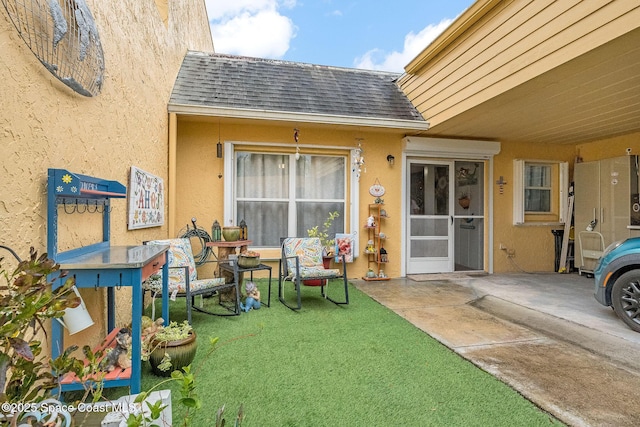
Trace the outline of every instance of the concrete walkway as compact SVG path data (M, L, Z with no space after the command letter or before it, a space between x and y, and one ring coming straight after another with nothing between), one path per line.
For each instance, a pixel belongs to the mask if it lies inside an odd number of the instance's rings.
M530 400L568 425L577 426L637 426L640 409L634 399L640 387L640 334L631 330L618 319L612 309L599 305L593 297L593 279L575 274L546 274L446 275L424 275L378 282L352 281L356 286L377 301L391 309L460 355L508 384Z

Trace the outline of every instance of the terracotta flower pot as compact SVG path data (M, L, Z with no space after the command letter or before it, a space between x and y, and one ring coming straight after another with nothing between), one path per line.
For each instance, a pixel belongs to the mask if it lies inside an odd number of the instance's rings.
M180 340L169 341L163 342L157 345L149 356L149 360L154 374L161 376L170 376L174 370L178 370L190 364L194 360L197 348L196 334L195 331L191 331L188 337ZM165 353L169 354L171 361L171 368L164 371L158 368L163 358Z

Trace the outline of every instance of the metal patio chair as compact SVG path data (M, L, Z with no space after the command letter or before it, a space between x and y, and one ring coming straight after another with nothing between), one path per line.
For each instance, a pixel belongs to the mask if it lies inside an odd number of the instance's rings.
M292 310L300 310L302 306L301 285L314 286L319 286L322 297L338 305L349 305L348 284L346 262L345 255L342 256L342 269L324 269L322 254L323 249L319 238L283 238L281 248L281 259L279 265L278 294L279 301ZM337 300L328 296L328 288L329 282L334 279L341 279L344 286L344 297ZM284 295L284 287L288 281L294 285L296 292L296 300L295 305L287 301ZM310 281L320 281L315 285L309 285Z
M222 316L240 315L239 287L237 281L226 283L226 278L208 278L198 279L196 265L193 255L189 238L177 238L172 239L155 240L146 242L144 244L169 245L168 255L169 281L169 296L173 301L178 297L186 298L187 317L190 325L192 318L192 309L208 314ZM202 307L195 306L195 297L199 295L206 296L218 295L221 299L221 291L230 291L224 295L234 294L233 306L229 307L219 302L227 311L219 313L207 310ZM152 303L155 310L155 297L162 294L162 277L160 273L152 276L143 283L143 290L152 292L154 299Z

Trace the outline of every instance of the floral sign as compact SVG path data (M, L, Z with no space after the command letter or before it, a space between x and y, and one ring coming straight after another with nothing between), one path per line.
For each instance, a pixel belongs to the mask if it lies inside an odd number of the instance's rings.
M129 201L128 230L160 226L164 224L164 186L163 179L142 170L132 165L131 169L129 191Z
M339 233L336 234L335 243L336 250L335 251L335 262L342 262L342 256L345 255L345 261L349 263L353 261L354 253L354 249L353 247L354 243L352 234L345 234Z

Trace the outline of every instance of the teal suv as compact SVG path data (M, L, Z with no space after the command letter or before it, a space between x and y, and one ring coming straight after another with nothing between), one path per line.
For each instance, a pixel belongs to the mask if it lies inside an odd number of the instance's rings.
M595 283L595 299L604 306L612 306L618 317L634 331L640 332L640 237L616 242L612 244L605 250L594 271Z

